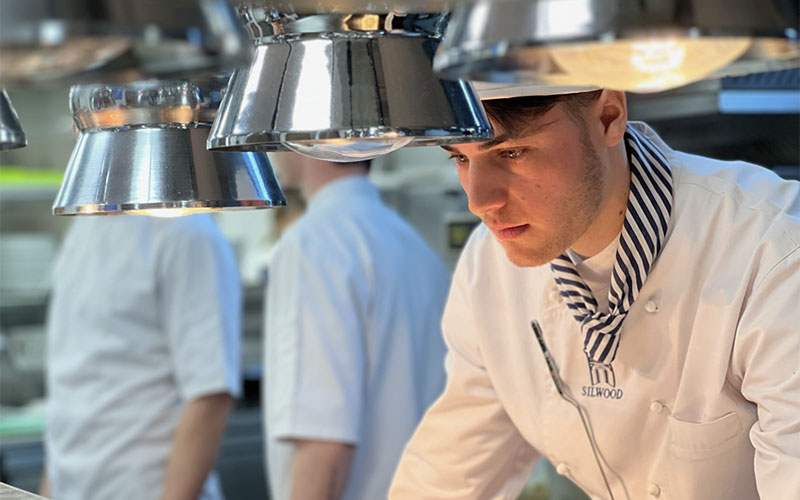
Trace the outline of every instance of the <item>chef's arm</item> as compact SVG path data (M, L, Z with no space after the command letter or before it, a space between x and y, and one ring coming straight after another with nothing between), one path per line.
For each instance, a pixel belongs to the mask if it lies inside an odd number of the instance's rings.
M329 441L299 440L291 440L294 446L290 500L306 500L310 499L331 500L339 500L343 495L348 480L355 447L345 443Z
M50 485L47 473L47 469L43 467L39 488L39 495L45 498L50 498L52 495L50 488Z
M470 499L479 500L516 498L529 478L538 459L538 453L521 437L498 400L484 371L461 360L454 360L457 354L449 353L448 384L443 394L428 411L407 446L402 456L389 493L389 500L421 500Z
M203 485L214 464L228 414L234 399L226 392L193 399L186 404L173 437L162 496L162 500L196 500L202 491Z
M407 446L400 460L389 494L390 500L427 500L466 499L479 500L516 498L531 475L539 455L522 437L507 414L495 391L489 376L483 364L472 319L469 313L472 309L462 291L464 286L454 280L444 315L442 325L448 350L446 361L447 381L443 394L429 409Z
M757 281L741 315L734 348L732 363L734 374L742 379L741 390L744 397L756 404L758 419L750 431L750 437L755 449L754 469L758 491L761 498L795 500L800 489L800 310L797 303L800 293L800 248L773 267L762 280Z

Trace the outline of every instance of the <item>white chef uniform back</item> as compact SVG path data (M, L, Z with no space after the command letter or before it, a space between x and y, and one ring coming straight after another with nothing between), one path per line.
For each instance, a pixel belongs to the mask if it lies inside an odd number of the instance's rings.
M238 396L241 291L236 262L229 246L208 215L193 215L175 219L159 219L143 216L77 217L69 230L56 265L48 325L48 375L47 470L55 498L64 500L155 499L160 497L174 430L187 400L224 391ZM213 475L205 485L204 499L222 498L217 479Z
M282 237L271 259L267 289L265 341L265 418L268 473L274 499L286 500L289 494L292 447L284 441L292 438L336 441L355 445L355 456L343 499L348 500L373 500L385 497L401 451L428 405L442 390L444 378L444 347L439 324L450 278L437 257L408 224L381 202L377 188L364 177L347 177L326 185L311 198L307 211Z

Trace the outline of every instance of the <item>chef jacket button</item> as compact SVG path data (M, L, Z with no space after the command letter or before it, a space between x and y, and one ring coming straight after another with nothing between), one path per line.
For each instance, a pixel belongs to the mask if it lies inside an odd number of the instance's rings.
M653 313L657 311L658 311L658 306L653 300L646 302L645 307L644 305L644 310L649 313Z
M661 402L657 401L653 401L650 405L650 411L655 414L659 413L663 410L664 406Z
M566 463L559 463L556 468L557 473L565 476L569 474L569 468Z
M548 298L551 302L555 302L559 300L560 296L560 294L559 290L555 289L551 289L548 294Z
M656 484L650 484L647 491L650 496L657 497L660 495L661 491L660 487Z

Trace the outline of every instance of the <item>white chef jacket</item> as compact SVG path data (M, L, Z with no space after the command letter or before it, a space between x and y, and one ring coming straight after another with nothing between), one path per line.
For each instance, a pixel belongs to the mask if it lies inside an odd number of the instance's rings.
M281 238L271 256L266 301L264 385L266 451L269 480L274 500L286 500L290 495L293 447L286 439L326 440L356 445L354 458L343 499L347 500L373 500L385 498L402 449L430 403L443 389L445 347L439 327L450 278L435 254L405 221L381 202L377 188L363 176L348 176L325 185L311 197L306 213L293 224Z
M587 413L599 450L609 467L608 478L616 499L730 500L800 498L800 198L800 183L783 181L767 170L741 162L722 162L672 151L646 125L634 124L661 147L673 169L674 205L667 240L621 330L621 342L614 364L616 387L592 386L580 328L558 292L549 266L516 268L484 226L475 231L458 264L442 324L448 348L446 389L424 418L405 451L389 497L394 500L455 499L513 499L527 479L539 454L544 455L593 498L609 498L576 409L558 395L530 325L537 318L567 389Z
M55 500L158 499L161 493L173 434L186 401L221 392L239 395L239 349L241 291L235 259L227 243L208 215L194 215L175 219L159 219L143 216L77 217L68 232L56 264L48 325L48 421L46 433L47 471ZM222 497L215 475L206 482L203 499L218 499Z

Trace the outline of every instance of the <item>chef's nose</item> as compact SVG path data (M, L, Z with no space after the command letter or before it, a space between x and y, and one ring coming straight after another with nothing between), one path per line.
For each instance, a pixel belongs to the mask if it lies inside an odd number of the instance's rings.
M469 167L469 183L467 191L470 211L476 215L481 216L486 214L505 205L508 200L508 188L506 175L502 169L490 164L480 164L472 163Z

